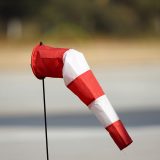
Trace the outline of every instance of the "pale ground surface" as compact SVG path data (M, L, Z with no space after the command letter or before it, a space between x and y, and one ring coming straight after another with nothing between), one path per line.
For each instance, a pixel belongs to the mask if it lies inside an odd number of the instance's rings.
M130 160L140 159L143 160L156 160L160 159L159 151L160 139L159 137L160 133L160 127L152 127L132 128L128 130L132 137L134 141L131 146L122 151L117 148L111 139L102 129L94 128L80 128L76 129L71 128L57 129L49 129L49 146L50 160L95 160L99 159ZM26 160L30 159L39 160L46 160L45 149L45 144L44 133L43 129L25 128L11 128L7 129L1 128L0 130L1 134L0 141L0 151L1 159L6 160Z
M120 152L113 142L111 138L93 117L90 112L64 85L63 80L57 79L46 79L46 88L47 106L49 129L49 141L50 159L61 160L98 160L96 159L133 160L137 159L146 160L156 160L160 159L159 147L160 145L160 46L158 42L143 42L139 43L123 42L119 43L115 42L98 42L97 43L82 45L76 45L72 47L84 52L85 55L95 74L109 98L114 107L126 125L128 130L134 141L134 143L124 151ZM41 160L45 160L45 144L43 123L42 88L41 81L35 79L31 72L29 64L32 45L26 46L21 45L19 47L12 45L0 44L1 49L0 54L0 120L0 159L5 160L29 160L27 159Z

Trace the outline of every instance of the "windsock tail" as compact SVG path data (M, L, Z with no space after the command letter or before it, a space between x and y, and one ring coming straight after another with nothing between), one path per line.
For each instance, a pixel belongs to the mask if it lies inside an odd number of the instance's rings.
M90 69L83 55L79 52L75 50L71 49L69 49L65 54L64 60L63 75L64 80L66 85L74 94L78 96L81 101L88 106L89 109L93 112L104 127L109 133L113 139L114 141L120 149L121 150L128 146L128 145L132 143L132 141L126 130L123 125L113 108L103 90L95 77L93 73Z
M109 133L114 141L116 143L120 150L122 150L132 143L133 142L131 138L127 132L122 122L120 121L122 120L119 120L113 123L107 127L106 128L106 129Z

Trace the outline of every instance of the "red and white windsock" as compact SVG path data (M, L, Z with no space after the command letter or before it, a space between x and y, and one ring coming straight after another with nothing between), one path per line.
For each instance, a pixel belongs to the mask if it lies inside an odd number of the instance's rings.
M117 145L121 150L128 146L128 145L132 143L132 140L128 134L122 123L119 119L117 115L105 94L87 63L82 53L79 52L73 49L63 48L57 48L46 46L41 43L33 49L31 60L31 65L33 72L38 79L42 79L46 77L63 78L65 84L74 94L78 96L81 101L83 101L96 116L101 123L104 127L109 133Z

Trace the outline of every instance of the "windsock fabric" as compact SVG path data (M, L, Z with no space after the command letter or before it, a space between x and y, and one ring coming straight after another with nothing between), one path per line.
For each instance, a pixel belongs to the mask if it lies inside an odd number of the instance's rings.
M79 52L73 49L61 48L55 48L44 45L37 45L33 50L31 60L31 65L33 72L38 79L42 79L46 77L63 78L65 84L74 94L78 96L81 101L88 106L88 107L95 115L100 122L109 133L117 145L121 150L128 146L128 145L132 143L132 140L128 134L122 123L119 119L108 99L98 82L90 68L87 63L82 53Z

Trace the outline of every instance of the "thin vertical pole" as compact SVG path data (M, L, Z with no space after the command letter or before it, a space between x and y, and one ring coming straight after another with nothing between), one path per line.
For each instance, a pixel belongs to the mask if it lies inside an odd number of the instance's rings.
M43 96L44 110L44 115L45 129L45 134L46 144L46 148L47 160L49 160L49 156L48 147L48 140L47 127L47 121L46 110L46 106L45 93L45 88L44 79L42 79L43 92Z

